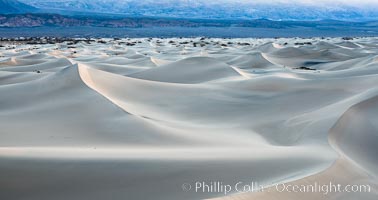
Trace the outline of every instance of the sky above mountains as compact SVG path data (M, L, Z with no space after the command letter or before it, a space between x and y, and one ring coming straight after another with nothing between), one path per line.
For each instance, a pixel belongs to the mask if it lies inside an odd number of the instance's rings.
M366 21L378 19L378 0L276 0L215 0L211 1L205 0L19 0L23 2L45 10L52 9L86 12L113 13L122 14L133 16L175 17L182 18L200 18L223 19L253 19L264 18L274 20L322 20L327 19L357 21Z

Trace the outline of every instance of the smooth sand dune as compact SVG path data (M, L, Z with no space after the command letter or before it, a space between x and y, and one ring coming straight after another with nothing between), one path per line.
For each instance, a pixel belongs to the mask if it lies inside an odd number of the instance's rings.
M339 199L348 199L346 200L359 199L374 200L378 194L377 185L377 180L372 179L368 174L364 172L364 169L360 168L344 158L340 158L329 168L318 174L309 176L305 178L290 182L280 183L275 186L265 188L264 190L252 193L245 193L219 198L212 198L215 200L240 200L263 199L269 200L284 199L282 200L291 199L312 199L316 200ZM359 185L368 185L372 187L369 192L334 192L338 190L330 190L327 193L327 189L311 190L307 190L310 192L283 192L282 189L290 185L305 186L311 185L315 187L316 184L321 185L329 185L330 183L343 185L343 186L352 184Z
M277 67L272 63L265 59L259 51L258 53L254 53L246 55L239 56L228 61L227 60L227 64L233 65L238 67L242 69L256 69L260 68L267 69Z
M45 60L40 63L33 63L34 59L32 58L30 59L16 60L15 59L14 64L18 66L1 67L0 70L4 71L23 72L44 71L56 71L60 70L65 67L69 66L72 64L68 59L64 58L53 59Z
M128 66L118 64L106 63L94 63L96 62L86 63L81 62L80 61L81 65L90 66L91 68L100 70L116 74L123 75L128 75L135 74L135 73L143 71L150 68L151 67L146 67L127 65Z
M340 158L329 168L320 173L301 179L291 182L284 183L277 186L273 186L259 192L233 195L223 198L218 198L223 200L234 199L242 200L245 199L364 199L371 200L376 199L378 193L377 172L377 148L376 146L378 127L377 128L378 99L376 95L349 108L340 118L335 125L331 128L329 137L330 143L340 155ZM314 185L314 183L326 185L330 183L345 185L368 185L371 187L368 193L359 191L355 193L331 191L326 193L326 190L311 192L282 192L283 184L290 185Z
M260 199L303 200L376 199L378 192L377 168L378 122L378 51L377 38L362 38L346 41L340 38L308 39L287 38L275 39L260 39L140 38L136 39L98 39L88 44L83 42L41 45L5 44L0 49L0 199L25 200L91 200L96 199L131 200ZM337 183L338 184L370 185L370 192L285 192L275 190L276 184L304 185ZM239 181L244 184L257 183L270 191L240 191L233 188ZM215 182L233 187L231 191L210 191L203 187L195 188L198 183L211 185Z
M2 71L0 74L0 85L12 84L25 82L33 80L38 79L45 76L47 74L41 74L36 75L35 72L26 73L22 73L9 71Z
M352 106L342 115L338 121L330 131L330 136L331 142L343 155L353 161L368 173L376 178L378 175L378 167L377 169L378 160L376 156L378 152L375 142L378 138L377 134L378 130L378 120L377 116L378 110L378 96L374 96Z
M235 76L240 76L237 72L226 64L218 61L214 59L206 57L194 57L190 58L187 58L179 61L141 72L129 76L141 79L156 81L164 82L181 83L196 83L207 82L213 80Z

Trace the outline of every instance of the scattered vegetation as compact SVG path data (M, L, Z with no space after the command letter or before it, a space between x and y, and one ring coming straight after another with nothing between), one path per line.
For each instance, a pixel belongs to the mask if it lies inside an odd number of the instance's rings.
M296 69L303 70L307 70L316 71L316 69L302 66L303 67L293 68Z

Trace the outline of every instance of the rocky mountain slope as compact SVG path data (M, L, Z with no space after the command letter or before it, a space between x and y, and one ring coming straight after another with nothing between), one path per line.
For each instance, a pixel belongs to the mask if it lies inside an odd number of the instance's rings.
M16 0L0 0L0 12L1 14L14 13L20 13L33 12L37 10L35 7L25 4Z

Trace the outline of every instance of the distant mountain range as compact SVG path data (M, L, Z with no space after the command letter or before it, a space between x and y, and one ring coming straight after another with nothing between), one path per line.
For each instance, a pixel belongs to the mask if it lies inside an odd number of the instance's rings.
M301 27L306 28L311 28L326 29L330 27L353 27L366 28L366 29L377 26L378 22L348 22L332 20L310 21L273 21L265 19L247 20L228 20L206 19L188 19L166 18L133 17L113 16L98 16L94 15L90 16L66 16L58 14L29 13L27 14L0 14L0 27L75 27L80 26L101 27L124 28L158 27L243 27L266 28L273 28L277 29Z
M33 12L37 11L37 8L34 7L20 2L16 0L0 0L0 13L4 14L11 13L22 13Z
M290 2L284 3L280 1L267 1L267 3L262 3L262 1L256 1L234 0L236 1L224 0L209 1L203 0L103 0L0 0L0 14L8 14L37 12L40 13L52 13L65 15L98 16L116 16L139 17L172 18L211 19L220 19L225 20L236 19L240 20L247 19L268 19L278 21L285 21L289 20L300 21L317 21L327 19L349 21L368 21L378 19L378 3L371 6L354 6L347 4L343 4L330 2L326 4L317 4L295 3Z
M277 21L282 20L320 20L327 19L351 21L365 21L378 19L378 3L371 5L362 5L343 3L337 0L331 1L321 1L311 4L305 2L309 1L274 1L218 0L213 1L203 0L19 0L47 12L63 13L72 12L98 13L119 14L133 16L163 17L182 18L220 19L255 19L264 18Z
M237 6L232 3L225 4L213 3L200 3L196 0L172 0L154 1L148 0L144 1L126 0L117 2L116 0L98 0L94 1L84 0L21 0L31 4L31 6L16 0L0 0L0 27L72 27L83 26L98 27L127 28L154 27L245 27L268 28L281 28L304 27L323 29L327 29L330 27L357 27L367 31L378 25L376 21L345 22L338 20L328 20L333 18L340 19L357 19L361 18L368 19L378 13L363 12L363 15L358 11L353 11L342 9L329 11L325 10L321 12L315 9L310 11L310 7L295 8L273 7L256 7L247 14L246 9L249 7ZM330 18L326 20L318 20L318 16L326 15ZM273 18L286 19L275 21L266 18ZM260 19L255 19L258 15L263 17ZM274 12L270 12L273 8Z

